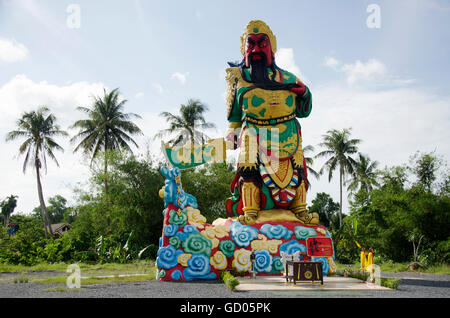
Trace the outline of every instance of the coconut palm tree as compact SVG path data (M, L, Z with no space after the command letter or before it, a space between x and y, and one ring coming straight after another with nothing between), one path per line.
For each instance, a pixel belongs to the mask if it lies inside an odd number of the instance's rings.
M378 171L377 173L378 161L371 161L369 157L359 153L358 156L352 177L348 180L347 185L348 183L349 196L358 190L358 188L364 190L367 192L371 192L374 186L379 186L379 183L377 181Z
M208 106L196 99L189 99L186 105L182 104L179 111L179 115L175 115L169 112L163 112L159 115L167 120L169 128L161 130L155 135L155 138L161 138L168 135L176 134L176 136L168 142L173 146L186 143L190 141L193 144L203 144L208 137L200 130L211 128L215 128L215 124L206 122L203 114L208 110Z
M318 153L315 157L318 158L324 157L328 158L318 173L322 174L326 169L328 172L328 179L330 183L333 176L333 173L338 167L339 171L340 199L339 216L340 226L342 226L342 191L344 179L346 174L353 174L356 162L350 155L357 153L357 145L362 141L358 139L350 139L350 132L351 128L347 129L339 130L334 129L327 131L327 134L323 135L323 142L318 145L326 149Z
M55 162L59 168L59 164L53 152L56 150L64 151L62 147L54 141L53 137L60 136L68 136L67 132L63 131L56 123L56 117L50 113L48 108L44 106L39 108L37 111L25 112L17 122L18 129L7 133L6 141L11 141L20 138L26 138L19 149L19 155L25 155L23 166L23 171L25 174L28 164L35 168L40 205L45 229L46 238L50 233L50 237L53 237L51 226L44 200L41 179L41 168L43 167L47 172L47 156Z
M130 120L132 118L142 118L136 114L123 112L124 106L127 100L120 100L120 94L118 88L107 93L105 89L102 97L95 96L93 104L91 108L83 107L78 107L77 109L87 114L88 118L76 121L70 128L79 128L78 134L73 137L70 142L81 140L74 150L76 152L82 149L84 153L91 156L91 165L100 152L104 152L104 172L105 182L104 187L106 195L108 192L108 151L113 150L120 150L124 149L131 152L130 143L138 147L137 143L132 139L130 135L143 134L139 127Z
M312 168L312 166L314 163L314 158L312 157L307 157L306 154L314 152L314 148L312 145L308 145L303 148L303 153L305 157L305 160L307 164L307 168L308 174L314 175L313 176L317 179L319 179L320 175L319 173Z

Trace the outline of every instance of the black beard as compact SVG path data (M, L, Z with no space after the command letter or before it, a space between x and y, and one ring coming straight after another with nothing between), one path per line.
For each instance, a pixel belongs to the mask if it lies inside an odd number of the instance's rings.
M271 80L269 80L267 72L267 65L266 58L265 54L261 53L254 53L249 57L250 59L250 77L252 82L255 83L266 83ZM260 59L256 60L252 57L256 55L260 56Z
M249 72L250 74L250 80L254 83L256 87L269 90L288 90L293 87L301 87L294 83L286 84L277 82L269 78L267 71L267 61L265 53L254 53L249 56L250 62ZM257 54L261 58L256 60L252 58ZM272 67L275 77L275 70L273 66ZM241 67L241 73L242 71L242 65Z

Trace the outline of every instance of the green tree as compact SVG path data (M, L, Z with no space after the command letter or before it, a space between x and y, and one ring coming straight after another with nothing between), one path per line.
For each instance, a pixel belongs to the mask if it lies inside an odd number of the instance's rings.
M50 157L59 167L59 164L53 152L56 150L63 151L63 148L52 139L57 136L65 136L69 135L56 124L56 117L50 113L48 107L41 107L37 111L25 112L17 122L18 130L11 131L7 134L6 141L11 141L20 138L25 138L19 149L19 155L25 155L23 167L24 174L28 165L33 166L35 170L40 204L46 235L53 236L47 211L44 199L41 181L41 168L44 167L47 172L47 165L46 156Z
M354 173L352 175L348 183L349 196L359 190L363 190L369 193L371 192L374 186L380 186L377 180L378 174L377 168L379 163L376 161L371 161L369 157L359 153L358 157L355 161Z
M73 228L71 231L82 241L93 248L100 236L105 244L109 241L112 245L123 246L133 232L129 242L130 248L135 256L142 249L152 244L154 245L148 251L156 248L162 230L163 220L162 212L164 208L164 201L159 196L159 190L164 184L164 178L160 172L160 165L148 157L136 157L128 153L120 153L116 151L110 152L109 191L108 195L99 190L103 189L102 178L102 171L94 171L89 190L78 191L77 203L72 207L75 220L72 224Z
M226 162L207 164L195 169L184 170L182 173L182 184L185 191L197 198L198 207L202 214L206 217L208 222L211 223L219 217L224 218L226 217L226 212L225 201L231 196L230 189L230 182L235 176L236 172L233 165Z
M421 184L408 184L409 172L414 171L404 166L396 166L383 169L380 173L380 186L368 193L361 188L353 197L353 201L351 201L350 216L358 221L358 239L363 247L375 249L375 254L387 260L401 262L417 260L426 265L437 263L448 262L449 257L448 240L448 224L450 224L450 198L447 194L440 192L436 194L429 191Z
M189 99L186 105L182 104L179 110L179 115L176 115L169 112L163 112L159 115L164 118L169 124L169 128L161 130L155 135L155 138L162 138L162 137L175 134L176 136L169 141L168 143L174 146L180 144L184 144L189 141L193 144L203 144L208 137L201 131L210 128L215 128L215 125L206 121L203 114L208 111L208 107L200 101L196 99Z
M60 195L55 196L48 199L49 205L47 206L47 210L51 224L54 224L63 222L70 209L70 208L66 206L67 202L67 201L64 197ZM41 217L41 211L39 207L38 207L33 210L33 212L37 217Z
M339 210L339 203L333 201L333 200L329 194L322 192L316 194L316 198L312 200L312 205L308 209L310 213L317 212L322 225L332 230L339 228L339 220L337 214Z
M17 205L17 200L18 196L14 195L11 195L8 197L0 203L1 212L3 216L4 224L5 228L8 225L10 217Z
M344 129L340 131L335 129L327 131L327 134L323 135L323 142L318 145L326 149L318 153L315 157L318 158L324 157L328 158L318 173L322 174L326 168L328 172L328 181L332 181L333 173L337 168L339 171L340 199L339 203L340 205L339 214L340 226L342 226L342 196L344 179L346 174L353 174L356 162L350 155L356 154L358 150L357 145L362 141L359 139L350 139L350 132L351 128L348 129Z
M314 148L312 145L308 145L303 148L303 152L307 166L307 172L312 175L317 179L319 179L320 175L317 171L312 168L312 167L314 163L314 158L306 155L313 152L314 152Z
M442 160L432 152L428 153L422 153L418 151L410 159L412 166L412 170L416 177L419 184L425 187L427 191L432 191L432 186L435 181L437 177L436 174L442 164Z
M77 109L87 114L89 118L76 121L71 128L79 129L78 134L73 137L71 141L81 140L74 150L75 152L81 149L87 154L91 156L91 166L94 159L102 150L104 154L104 191L108 194L108 151L125 149L131 152L130 143L138 147L137 143L134 141L130 135L143 134L139 127L130 120L132 118L142 118L138 115L133 113L123 113L124 106L127 100L121 100L118 88L117 88L108 93L104 89L104 94L102 97L94 96L94 102L91 108L79 107Z

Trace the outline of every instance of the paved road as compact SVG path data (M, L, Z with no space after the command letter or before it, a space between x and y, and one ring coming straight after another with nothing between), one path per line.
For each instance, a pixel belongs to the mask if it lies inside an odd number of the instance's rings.
M185 282L181 283L153 281L126 283L103 284L84 286L78 291L51 291L63 285L60 284L14 283L3 281L0 285L0 298L123 298L228 298L232 299L245 298L257 298L261 299L274 298L288 298L292 297L311 298L324 297L339 298L343 297L388 298L450 298L450 275L419 274L413 273L391 273L383 272L382 277L395 277L402 278L398 290L392 291L374 291L369 289L365 291L306 291L284 292L230 292L222 282Z

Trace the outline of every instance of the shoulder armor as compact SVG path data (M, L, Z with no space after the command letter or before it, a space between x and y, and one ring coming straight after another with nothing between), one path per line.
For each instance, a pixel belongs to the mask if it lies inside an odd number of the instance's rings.
M231 67L226 69L226 76L225 78L227 82L226 100L227 110L227 118L229 118L231 114L233 106L236 96L237 86L240 79L241 78L240 69L239 67Z

